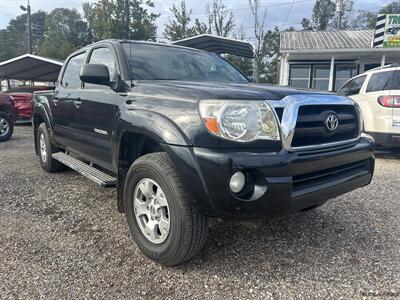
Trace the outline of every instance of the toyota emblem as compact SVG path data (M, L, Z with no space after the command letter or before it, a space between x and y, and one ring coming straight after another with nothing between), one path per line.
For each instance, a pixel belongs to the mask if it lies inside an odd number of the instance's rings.
M329 114L325 120L325 125L327 130L331 132L336 130L339 124L339 121L337 116L333 114Z

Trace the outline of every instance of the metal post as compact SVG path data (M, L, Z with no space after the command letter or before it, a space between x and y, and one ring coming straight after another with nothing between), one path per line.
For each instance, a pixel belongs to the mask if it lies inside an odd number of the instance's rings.
M130 19L129 4L129 0L125 0L125 10L124 12L125 16L124 33L124 37L125 39L129 39L129 27Z
M343 0L336 0L336 5L337 21L337 30L341 30L342 19L343 15Z
M32 54L32 32L31 15L31 9L29 0L28 0L27 13L27 25L28 43L28 53L31 54Z
M334 68L335 60L335 56L332 56L331 59L330 71L329 80L329 85L328 89L329 91L333 91L334 83Z
M381 59L381 65L382 67L385 66L386 60L386 55L387 54L383 53Z

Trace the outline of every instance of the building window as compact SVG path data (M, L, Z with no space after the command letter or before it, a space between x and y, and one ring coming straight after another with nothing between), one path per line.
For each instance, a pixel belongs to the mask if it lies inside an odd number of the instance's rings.
M364 70L365 72L372 69L380 67L382 65L379 63L368 63L370 64L365 64L364 66Z
M306 65L291 65L290 70L290 86L301 88L309 88L310 68L310 66Z
M313 73L312 88L320 90L328 90L329 86L330 65L315 65L313 69Z
M334 90L336 91L340 89L347 80L357 75L357 67L354 65L336 65L335 73L335 77Z

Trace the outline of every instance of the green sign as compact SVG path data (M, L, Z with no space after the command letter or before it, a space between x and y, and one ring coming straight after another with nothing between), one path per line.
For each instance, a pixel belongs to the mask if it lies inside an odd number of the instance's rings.
M387 17L386 18L384 36L383 43L383 47L400 47L400 14L389 14L385 16Z

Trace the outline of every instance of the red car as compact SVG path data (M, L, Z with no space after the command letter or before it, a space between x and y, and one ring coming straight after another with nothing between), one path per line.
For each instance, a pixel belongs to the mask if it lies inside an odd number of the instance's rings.
M6 91L5 93L11 95L14 100L17 113L17 120L24 121L30 121L32 117L32 100L34 91L53 90L55 87L43 86L24 86L22 87L17 87Z
M0 142L2 142L8 140L12 135L14 127L14 123L16 118L16 110L14 104L13 98L10 96L6 94L0 93Z

